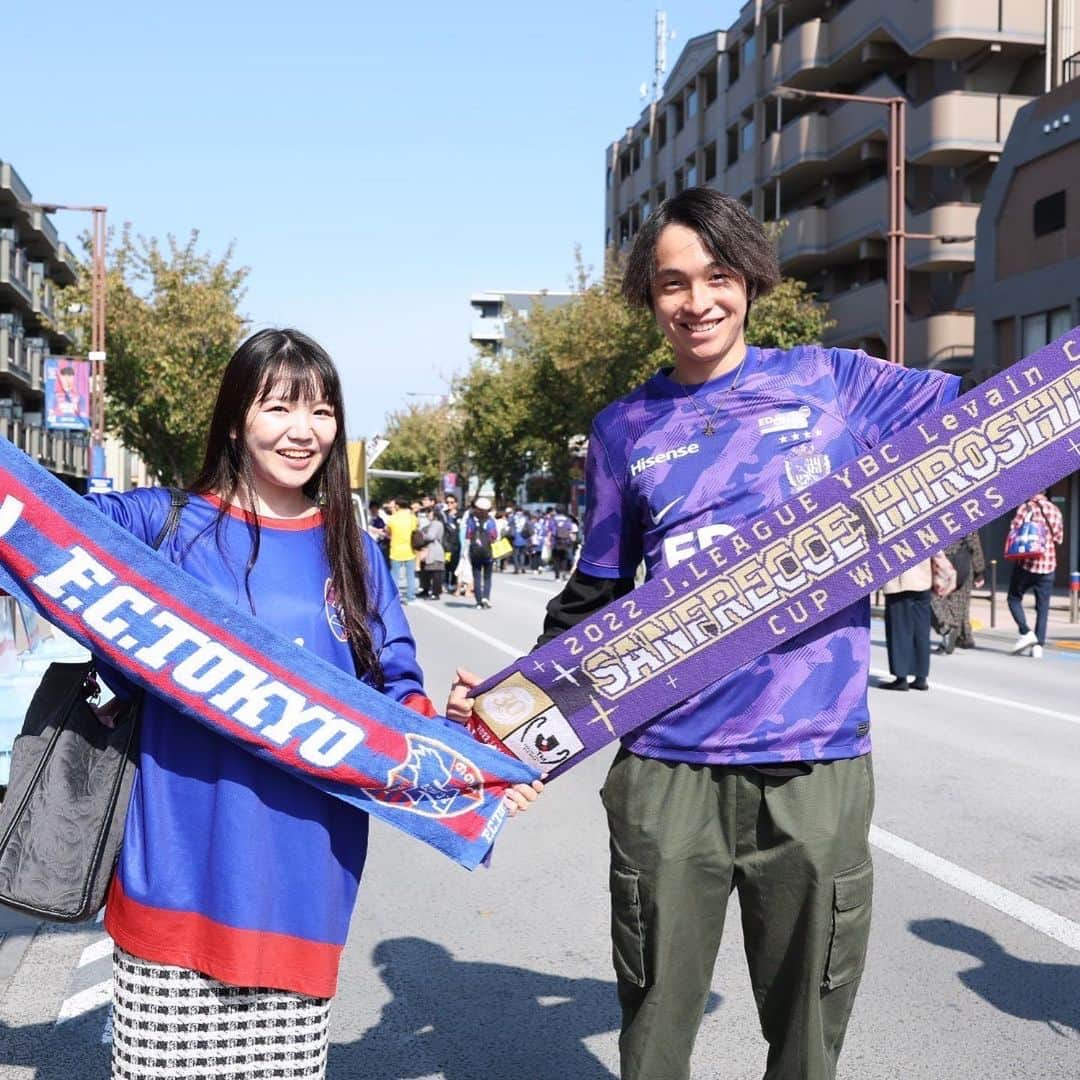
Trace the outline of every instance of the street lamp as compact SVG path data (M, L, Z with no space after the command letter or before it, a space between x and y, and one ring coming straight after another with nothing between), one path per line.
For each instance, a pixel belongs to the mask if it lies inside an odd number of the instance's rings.
M906 113L906 99L901 96L884 97L827 91L806 90L781 84L774 89L774 94L781 99L810 98L853 102L885 106L889 109L888 146L889 209L888 216L888 256L887 277L889 300L889 360L904 365L905 337L906 248L905 213Z
M104 475L103 451L105 419L105 367L106 277L105 256L106 234L106 207L99 205L83 205L52 203L32 203L32 207L46 214L62 211L90 212L92 217L91 318L91 345L88 357L91 364L91 445L88 464L90 477Z

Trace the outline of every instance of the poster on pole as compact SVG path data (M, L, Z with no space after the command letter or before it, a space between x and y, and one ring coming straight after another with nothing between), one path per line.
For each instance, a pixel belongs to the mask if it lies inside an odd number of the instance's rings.
M45 401L45 426L49 429L76 430L89 431L91 427L90 410L90 365L88 361L66 357L46 357L44 363Z

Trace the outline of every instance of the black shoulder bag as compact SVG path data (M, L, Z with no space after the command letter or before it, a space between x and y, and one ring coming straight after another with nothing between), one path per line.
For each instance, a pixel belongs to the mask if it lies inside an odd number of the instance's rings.
M93 918L104 904L107 890L116 866L137 765L141 691L121 707L111 728L99 719L91 705L99 693L94 662L53 664L48 668L28 708L21 732L14 742L9 785L0 812L0 903L35 916L59 922L78 922ZM172 489L170 513L152 545L156 550L176 531L188 493Z

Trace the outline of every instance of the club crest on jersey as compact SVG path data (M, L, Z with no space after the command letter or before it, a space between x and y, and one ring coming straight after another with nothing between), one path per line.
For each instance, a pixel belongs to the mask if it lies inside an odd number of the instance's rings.
M346 642L348 638L348 633L343 620L340 607L337 603L336 593L331 579L327 578L324 587L324 609L329 628L334 637L340 642Z
M784 465L786 474L794 492L799 492L815 483L829 474L831 470L831 463L828 454L811 452L801 453L797 449L785 459ZM811 451L811 447L805 446L805 451Z
M394 803L397 807L423 816L442 819L456 816L478 810L483 803L484 791L481 772L469 759L454 751L439 740L414 733L406 733L407 758L388 771L387 782L388 791L383 801ZM445 795L445 788L461 784L462 789L450 795Z

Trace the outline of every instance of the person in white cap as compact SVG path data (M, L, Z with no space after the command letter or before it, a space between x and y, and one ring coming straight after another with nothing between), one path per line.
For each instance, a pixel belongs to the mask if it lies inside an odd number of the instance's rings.
M479 609L487 609L491 607L490 598L493 559L492 554L492 545L498 538L498 529L490 514L492 503L487 497L478 496L473 502L466 533L469 559L473 575L475 606Z

